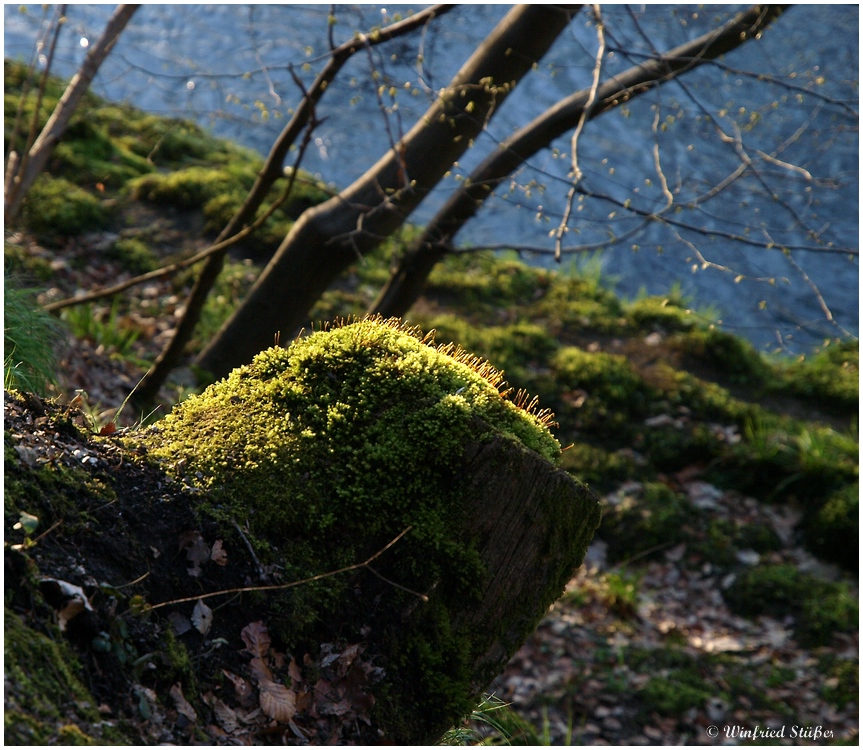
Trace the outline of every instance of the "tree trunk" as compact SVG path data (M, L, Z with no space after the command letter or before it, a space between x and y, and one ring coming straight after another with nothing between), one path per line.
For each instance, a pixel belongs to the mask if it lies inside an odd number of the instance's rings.
M483 203L519 166L558 137L577 125L589 100L590 90L582 90L562 100L510 137L472 172L464 187L455 193L428 224L420 237L411 245L369 311L386 316L404 316L417 299L429 274L437 263L450 251L456 234L476 214ZM758 36L787 6L752 6L724 26L616 76L599 87L594 105L586 115L590 120L731 50Z
M456 6L442 4L433 6L380 30L372 39L367 35L359 35L334 49L326 65L305 93L293 116L274 143L262 169L243 204L217 238L217 243L232 237L252 222L274 183L284 177L284 161L289 150L303 131L312 122L315 108L330 84L347 61L359 50L367 46L375 46L408 33L451 11ZM159 390L172 370L177 366L200 318L206 299L222 270L227 249L208 258L197 279L193 289L187 299L185 310L175 333L144 377L136 392L135 400L145 404L154 402Z
M217 377L223 377L231 368L245 362L272 342L274 333L280 331L286 339L307 322L308 311L341 272L364 253L371 250L403 224L409 215L467 148L518 81L542 57L566 25L578 6L528 6L515 6L485 40L417 124L363 176L337 196L302 214L241 306L197 359L197 364Z
M140 5L120 5L111 16L101 37L88 53L80 69L72 79L48 121L30 150L18 164L18 173L10 176L7 182L7 193L5 197L5 220L9 223L13 222L29 189L42 170L54 148L64 133L77 106L103 62L110 52L128 22Z

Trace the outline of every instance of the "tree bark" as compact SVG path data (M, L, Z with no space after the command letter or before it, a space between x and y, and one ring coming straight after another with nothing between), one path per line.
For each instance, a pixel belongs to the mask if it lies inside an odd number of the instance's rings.
M253 220L273 184L284 176L284 162L289 149L312 120L315 107L332 81L347 61L359 50L366 46L374 46L409 33L452 10L455 5L435 5L404 20L390 25L373 35L360 35L340 45L333 50L328 61L304 96L291 119L274 143L259 175L240 209L218 236L216 242L221 242L235 235ZM169 374L178 364L200 318L205 301L224 265L226 250L217 253L207 259L187 300L184 313L175 333L146 374L136 392L136 400L142 403L151 403Z
M36 178L40 173L57 143L61 138L80 101L103 62L110 52L128 22L140 6L136 5L121 5L116 8L99 40L89 51L80 69L73 77L45 126L28 153L18 165L19 173L7 180L7 193L5 197L5 218L8 223L12 223L20 210L23 201Z
M386 316L404 316L419 296L427 278L436 264L450 251L456 234L476 214L483 203L519 166L558 137L577 125L589 98L590 90L581 90L562 100L509 138L473 171L463 187L450 198L407 251L369 311ZM758 36L787 6L755 6L740 14L722 27L633 68L601 85L597 92L595 104L586 115L592 119L723 54Z
M339 195L302 214L240 308L198 358L197 364L219 378L270 344L278 330L287 338L306 323L309 310L341 271L396 230L472 142L514 86L546 52L579 6L517 6L509 13L470 58L433 105L403 139L358 180Z

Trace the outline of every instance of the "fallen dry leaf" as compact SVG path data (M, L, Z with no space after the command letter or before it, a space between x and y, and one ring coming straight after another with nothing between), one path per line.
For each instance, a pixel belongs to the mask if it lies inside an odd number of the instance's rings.
M215 541L212 549L210 558L218 565L223 566L227 565L228 560L226 551L223 548L223 541L220 539Z
M220 699L211 693L204 696L204 700L212 709L216 719L221 728L229 734L233 733L239 729L239 725L236 712Z
M188 570L189 575L196 577L200 575L201 571L200 564L210 559L210 550L199 531L191 531L181 535L179 542L179 549L186 551L187 559L192 563L193 567Z
M296 712L296 695L284 685L268 680L262 680L259 685L260 695L260 705L266 715L281 723L286 723L292 719Z
M242 677L239 676L223 668L222 673L231 681L234 686L236 694L239 699L241 704L248 704L253 693L253 689L250 683Z
M256 682L272 681L273 677L271 670L263 660L259 657L254 657L249 664L251 673Z
M177 683L171 687L169 693L175 704L177 711L192 723L197 723L197 715L194 708L188 702L183 695L181 683Z
M202 600L198 600L194 608L191 618L191 622L202 635L206 635L209 631L212 625L213 617L213 612Z
M246 647L247 651L256 657L265 657L270 647L271 641L268 630L262 621L258 621L248 624L241 632L241 637Z
M99 432L99 436L105 436L110 435L115 433L117 429L115 422L109 422L102 427Z

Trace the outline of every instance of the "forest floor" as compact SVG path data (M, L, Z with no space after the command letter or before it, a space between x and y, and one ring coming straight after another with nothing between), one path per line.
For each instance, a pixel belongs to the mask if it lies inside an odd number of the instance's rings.
M505 370L512 385L527 387L557 413L564 468L587 482L604 504L604 521L582 567L532 636L489 689L494 699L450 741L525 744L661 745L859 744L857 342L829 342L821 352L795 362L764 357L714 326L674 289L665 297L621 302L588 266L555 273L512 260L470 255L451 259L435 272L410 321L438 333L438 341L455 340ZM84 176L80 183L96 201L111 202L109 218L61 234L35 220L5 237L6 268L37 289L42 304L123 280L206 247L207 195L179 209L115 184L105 197L103 183ZM79 395L96 431L116 419L116 412L174 331L194 275L186 272L132 288L120 297L66 309L52 334L57 380L46 393L66 403ZM117 425L157 419L177 401L202 388L188 362L248 290L272 241L229 263L210 299L184 365L162 390L163 409L150 416L125 410ZM317 320L363 312L385 276L398 241L344 276L311 314Z

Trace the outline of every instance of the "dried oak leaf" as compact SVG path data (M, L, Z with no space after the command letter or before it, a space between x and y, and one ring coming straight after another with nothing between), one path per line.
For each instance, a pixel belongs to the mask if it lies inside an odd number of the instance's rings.
M296 694L283 685L270 680L261 680L259 684L260 696L260 705L266 715L281 723L288 723L296 713Z
M241 637L246 647L247 651L256 657L265 657L270 647L271 641L267 628L262 621L258 621L248 624L241 632Z
M194 608L191 618L191 622L202 635L206 635L209 631L212 625L213 619L213 612L202 600L198 600Z

